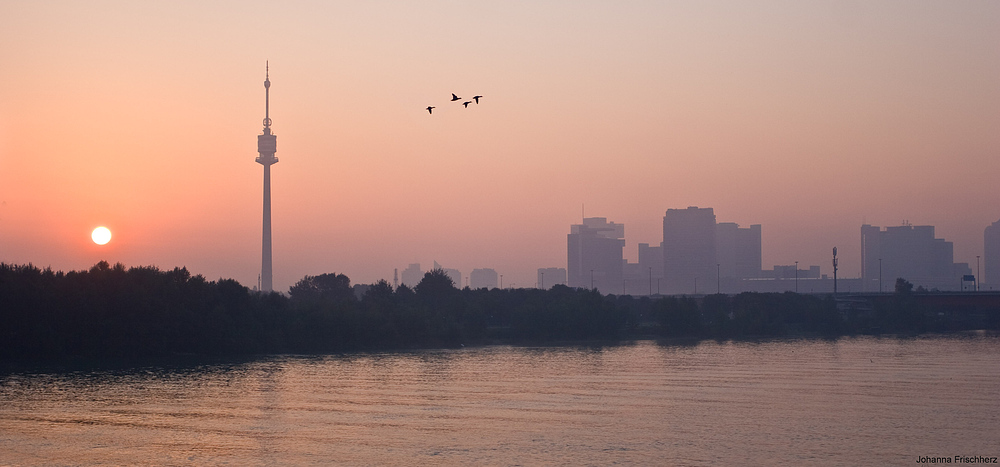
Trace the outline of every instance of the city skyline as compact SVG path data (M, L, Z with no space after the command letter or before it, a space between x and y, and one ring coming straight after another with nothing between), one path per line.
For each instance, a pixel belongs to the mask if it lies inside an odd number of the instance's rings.
M954 244L954 261L974 264L983 253L983 229L1000 219L1000 194L991 188L1000 171L1000 88L1000 6L993 2L804 2L760 5L737 2L486 4L357 5L169 4L33 2L7 1L0 40L5 82L0 93L0 261L69 270L86 269L101 260L133 266L185 267L210 279L231 278L252 287L261 271L260 180L251 137L260 131L260 63L276 63L271 118L280 123L282 168L272 175L274 290L283 291L307 274L344 273L356 284L387 280L410 264L438 262L463 273L488 267L503 275L504 285L533 286L539 268L566 267L566 227L598 215L627 226L623 257L637 262L639 244L659 245L666 209L711 205L721 219L744 226L762 225L762 265L816 264L829 274L830 247L840 248L840 278L861 277L860 226L934 225L936 235ZM96 246L88 236L100 224L114 232L108 245ZM475 108L447 102L451 94L484 96Z

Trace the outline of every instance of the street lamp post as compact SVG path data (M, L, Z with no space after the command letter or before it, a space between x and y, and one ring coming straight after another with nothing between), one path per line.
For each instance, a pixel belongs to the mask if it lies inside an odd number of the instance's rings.
M798 293L798 261L795 261L795 292Z
M979 290L980 259L980 255L976 255L977 261L977 265L976 284L975 282L976 288L977 293Z

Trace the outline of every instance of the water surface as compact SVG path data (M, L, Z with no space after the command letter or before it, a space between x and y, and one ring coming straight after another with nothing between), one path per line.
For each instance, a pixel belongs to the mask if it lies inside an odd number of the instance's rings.
M1000 455L1000 337L979 336L903 339L849 338L833 341L705 342L695 345L663 345L647 341L622 346L532 348L503 346L461 349L312 356L276 356L245 363L61 373L19 373L0 376L0 464L62 464L399 465L804 465L914 465L920 456Z

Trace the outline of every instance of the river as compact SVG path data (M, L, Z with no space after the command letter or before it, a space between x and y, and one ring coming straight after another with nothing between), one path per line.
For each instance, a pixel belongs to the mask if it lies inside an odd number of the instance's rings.
M0 374L0 465L530 465L923 465L931 458L1000 455L1000 337L983 335L905 338L854 337L835 340L778 340L755 342L703 342L684 345L641 341L622 345L541 347L496 346L456 349L307 356L280 355L236 363L57 372L40 370Z

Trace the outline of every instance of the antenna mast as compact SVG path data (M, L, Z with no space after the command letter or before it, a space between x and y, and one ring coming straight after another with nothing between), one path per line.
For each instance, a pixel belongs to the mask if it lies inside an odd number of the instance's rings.
M838 266L839 262L837 256L837 247L833 247L833 261L832 259L834 278L834 294L837 294L837 276Z

